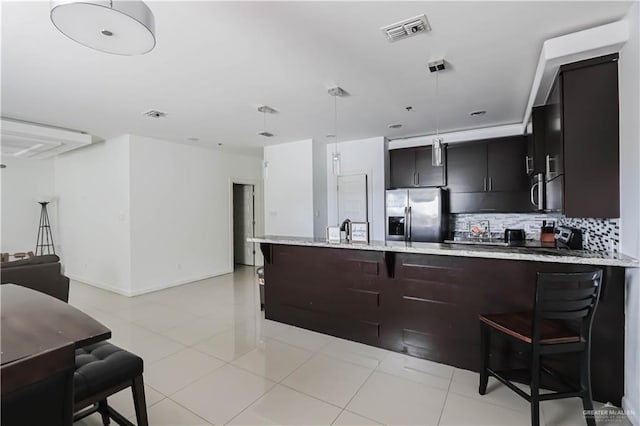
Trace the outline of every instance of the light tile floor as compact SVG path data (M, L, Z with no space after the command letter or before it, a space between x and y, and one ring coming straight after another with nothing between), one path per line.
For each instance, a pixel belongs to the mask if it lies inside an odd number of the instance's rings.
M478 374L267 320L260 311L254 268L240 267L234 273L132 298L124 297L77 282L71 284L70 303L102 322L113 331L112 342L141 356L145 361L144 377L150 424L164 426L208 425L217 424L252 425L282 424L291 425L375 425L382 424L427 425L529 425L529 404L492 379L485 397L477 394ZM542 402L541 419L545 425L585 425L579 399ZM125 389L108 401L123 414L135 421L131 392ZM598 424L630 425L625 417L601 418ZM81 426L102 425L97 414L75 424Z

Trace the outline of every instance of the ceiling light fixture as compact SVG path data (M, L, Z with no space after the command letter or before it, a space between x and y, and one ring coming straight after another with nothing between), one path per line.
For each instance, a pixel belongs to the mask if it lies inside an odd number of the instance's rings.
M261 132L256 133L261 136L268 137L272 137L275 135L272 133L267 131L266 121L266 117L267 113L272 114L278 113L277 112L277 110L266 105L265 105L258 107L258 111L263 113L263 120L264 130Z
M106 53L129 56L145 54L152 50L156 44L154 15L147 5L139 0L50 0L50 18L55 27L69 38L87 47Z
M480 110L478 111L474 111L469 114L471 116L481 116L486 114L486 111L484 110Z
M445 64L444 59L440 60L434 61L428 64L430 72L435 73L436 77L436 103L435 101L436 109L436 137L432 141L432 166L437 166L435 167L443 166L442 156L443 144L443 138L439 134L439 117L440 113L439 96L439 73L445 69Z
M337 98L347 96L347 92L343 89L337 86L332 88L328 89L328 94L334 97L334 132L332 136L335 140L334 146L334 150L332 154L332 168L334 176L340 175L340 154L338 148L338 141L337 122L338 118L337 107Z
M393 129L397 129L402 127L402 124L398 123L394 124L390 124L389 123L388 128Z

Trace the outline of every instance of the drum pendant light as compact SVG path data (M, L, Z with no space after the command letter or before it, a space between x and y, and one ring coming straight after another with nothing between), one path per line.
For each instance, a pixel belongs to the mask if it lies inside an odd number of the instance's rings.
M102 52L128 56L145 54L152 50L156 44L154 15L147 5L143 1L135 0L50 0L50 18L55 27L69 38L83 45Z

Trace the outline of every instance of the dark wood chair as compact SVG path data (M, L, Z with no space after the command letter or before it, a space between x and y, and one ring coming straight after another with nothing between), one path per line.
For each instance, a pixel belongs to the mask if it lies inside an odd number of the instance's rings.
M72 426L73 410L73 383L74 361L74 343L69 344L52 350L2 365L0 372L2 384L1 389L1 425L8 426L40 425L55 426Z
M602 279L602 270L579 273L538 273L537 278L533 312L493 314L480 315L481 341L481 363L479 393L485 395L489 376L492 376L531 403L531 422L533 426L539 425L539 403L542 401L565 398L576 397L582 398L586 421L589 426L595 426L590 379L590 344L591 328L600 295ZM489 365L490 351L490 337L492 332L529 346L531 359L529 373L530 395L516 386L511 379L518 373L514 370L496 371ZM571 383L558 372L542 364L542 356L563 353L580 353L580 384ZM567 390L540 394L541 373L547 374L560 383L567 387Z

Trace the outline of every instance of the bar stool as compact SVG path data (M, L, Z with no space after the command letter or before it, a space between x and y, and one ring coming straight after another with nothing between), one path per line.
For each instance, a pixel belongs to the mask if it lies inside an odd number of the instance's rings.
M539 426L539 405L540 401L574 397L582 398L586 421L589 426L595 426L590 379L590 344L591 328L600 295L602 276L602 270L579 273L537 273L535 297L533 312L490 314L480 315L481 343L481 363L479 392L483 396L486 392L489 376L492 376L531 403L531 426ZM530 372L530 394L515 386L509 378L516 370L496 371L489 366L491 332L528 345L531 353ZM543 355L580 352L580 384L576 386L564 378L557 372L542 364L541 359ZM540 394L540 383L541 373L547 373L571 389L567 391Z

